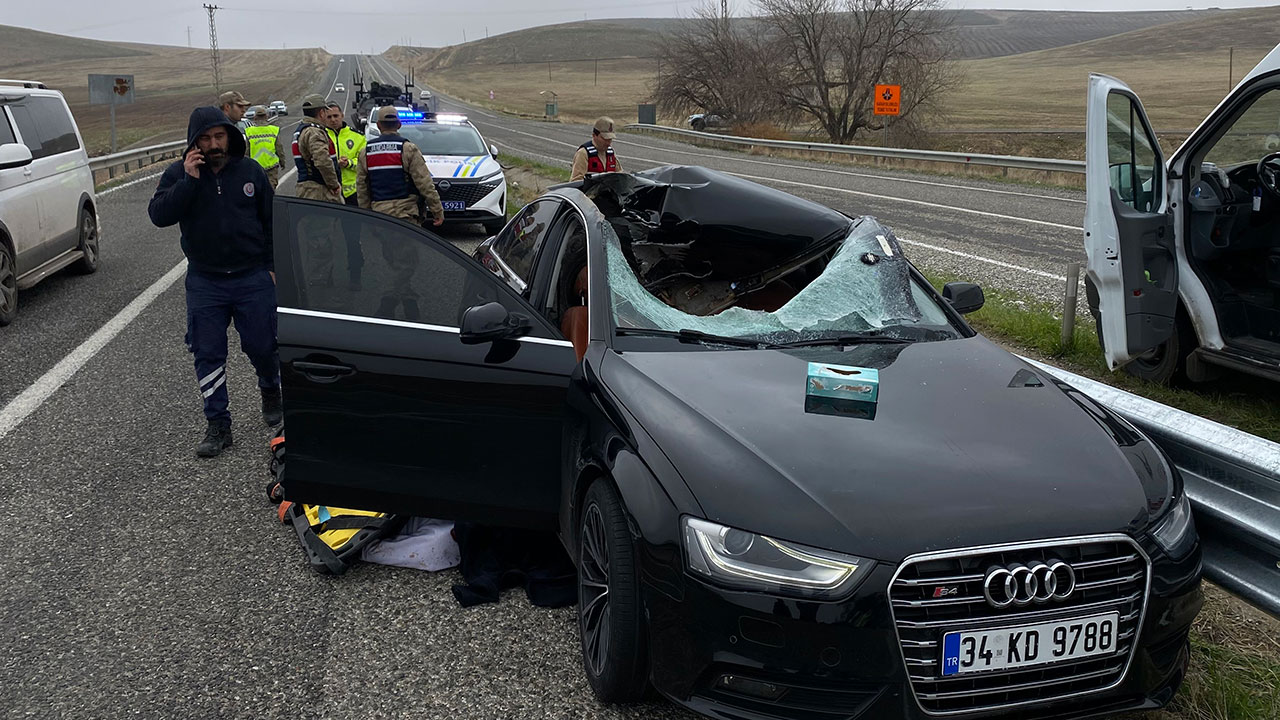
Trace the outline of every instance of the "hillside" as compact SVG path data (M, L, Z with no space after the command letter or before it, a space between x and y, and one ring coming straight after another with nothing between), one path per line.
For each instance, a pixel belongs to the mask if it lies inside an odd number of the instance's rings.
M656 57L659 39L690 21L683 19L621 19L574 22L526 29L439 49L393 47L385 54L395 62L412 62L421 70L576 60L589 58ZM976 59L1012 55L1080 43L1175 22L1214 16L1216 11L1129 12L1106 13L1008 10L958 10L946 12L954 24L952 35L957 59ZM759 22L750 18L739 18L736 23L750 24Z
M1121 78L1140 95L1157 131L1187 130L1195 127L1228 91L1229 51L1227 37L1234 50L1230 84L1238 82L1280 39L1280 7L1220 11L1212 15L1129 32L1097 40L1012 56L963 62L968 83L948 100L953 126L969 128L1005 127L1083 128L1086 84L1089 72L1101 72Z
M167 131L181 133L191 107L215 102L208 49L125 43L110 43L38 32L10 26L0 26L0 77L39 80L64 93L91 153L104 151L109 145L109 116L107 108L88 105L87 74L94 73L134 74L136 86L136 103L117 108L117 127L121 146L155 137ZM240 90L250 101L264 103L271 99L284 98L311 84L331 58L324 50L315 48L290 50L225 50L221 51L223 87Z

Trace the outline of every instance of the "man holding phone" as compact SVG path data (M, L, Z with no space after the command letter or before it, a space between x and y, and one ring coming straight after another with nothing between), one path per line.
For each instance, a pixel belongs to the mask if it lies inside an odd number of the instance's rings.
M218 107L195 108L188 122L188 148L182 159L170 165L162 175L149 206L150 219L157 227L180 226L181 247L189 262L186 280L187 324L186 342L193 356L207 423L206 435L195 450L200 457L214 457L232 444L225 365L228 352L227 329L234 319L243 350L255 368L262 397L263 420L269 425L277 425L283 420L276 335L276 302L273 267L272 216L273 190L260 164L245 156L245 138Z

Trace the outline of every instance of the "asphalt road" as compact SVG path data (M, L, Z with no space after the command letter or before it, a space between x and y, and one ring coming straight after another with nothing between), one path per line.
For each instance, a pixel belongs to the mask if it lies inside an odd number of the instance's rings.
M205 427L190 358L183 344L185 314L177 229L152 227L145 210L157 178L150 175L101 195L102 259L96 275L56 277L23 294L17 320L0 331L0 514L9 546L0 568L0 718L357 718L398 717L519 718L673 718L690 716L661 699L625 709L597 704L582 676L574 611L532 608L521 591L508 592L499 604L461 610L450 593L458 572L427 573L365 564L336 580L309 571L292 531L279 525L265 497L268 429L260 422L252 370L233 342L228 372L236 445L217 460L198 460L192 452ZM875 214L897 228L919 258L927 250L969 267L1038 278L1026 269L1059 274L1062 262L1079 257L1080 195L979 183L830 167L796 161L776 163L625 134L618 146L627 167L692 161L769 181L851 212ZM474 122L505 151L563 163L588 135L584 128L499 118L472 111ZM335 80L349 85L351 64L399 80L387 64L347 55L347 63L334 63L313 89L331 96ZM448 231L460 245L478 240L476 230Z

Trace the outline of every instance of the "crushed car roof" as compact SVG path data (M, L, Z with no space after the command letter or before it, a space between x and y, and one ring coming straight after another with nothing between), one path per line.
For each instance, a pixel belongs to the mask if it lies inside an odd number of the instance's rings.
M635 173L611 173L587 176L580 189L599 208L618 234L623 251L643 286L656 295L696 280L702 301L680 304L698 313L712 313L832 249L847 237L853 220L825 206L758 184L698 166L666 166Z

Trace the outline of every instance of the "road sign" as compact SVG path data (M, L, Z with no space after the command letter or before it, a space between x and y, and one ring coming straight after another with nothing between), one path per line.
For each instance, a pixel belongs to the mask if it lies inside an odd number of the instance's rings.
M135 85L133 75L122 75L88 74L90 103L97 105L107 104L110 109L111 131L111 153L116 152L116 136L115 109L117 105L133 104L134 100Z
M900 114L900 86L877 84L875 88L874 103L874 115L885 115L896 116Z
M117 75L91 74L88 76L90 104L122 105L133 103L135 98L134 75Z

